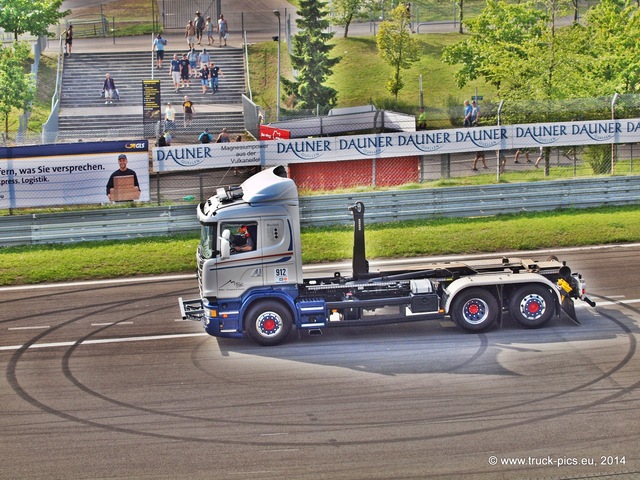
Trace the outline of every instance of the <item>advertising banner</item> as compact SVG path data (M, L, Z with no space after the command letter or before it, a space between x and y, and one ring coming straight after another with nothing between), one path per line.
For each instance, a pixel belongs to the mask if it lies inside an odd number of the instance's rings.
M149 201L149 174L148 141L137 141L83 142L79 143L0 148L0 209L12 208L82 204L98 204L130 200ZM123 154L126 158L118 159Z
M160 80L142 80L143 108L143 122L146 124L153 124L161 120L161 85Z
M530 147L550 147L639 142L640 136L640 119L625 119L621 120L603 120L479 127L411 132L400 132L350 136L280 139L265 141L179 146L153 149L153 168L157 171L164 171L259 165L267 166L311 162L320 162L428 155L448 153L503 150Z
M290 131L288 130L273 127L266 125L260 125L260 140L290 139Z

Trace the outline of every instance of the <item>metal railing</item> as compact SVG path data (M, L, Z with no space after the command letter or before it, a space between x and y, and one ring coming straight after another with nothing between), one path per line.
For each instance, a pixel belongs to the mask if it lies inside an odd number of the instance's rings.
M353 221L347 207L359 200L366 205L366 219L368 223L375 223L443 217L469 217L570 208L582 208L606 205L637 205L640 200L640 176L634 176L566 180L545 182L411 190L300 197L301 226L347 225ZM77 242L99 240L126 239L194 232L198 229L195 204L178 206L136 208L12 216L0 218L0 246Z

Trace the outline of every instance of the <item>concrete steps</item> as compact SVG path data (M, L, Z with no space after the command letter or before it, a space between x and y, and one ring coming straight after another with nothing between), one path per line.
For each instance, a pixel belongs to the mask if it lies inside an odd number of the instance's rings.
M150 52L103 53L79 53L66 58L63 77L59 119L59 139L93 139L136 138L153 136L155 129L145 132L143 128L142 108L143 100L142 81L151 79L153 58ZM170 75L170 60L174 53L184 54L167 49L163 70L153 69L153 77L160 81L162 113L168 101L172 102L177 113L177 123L187 134L196 134L208 127L213 134L225 127L232 133L244 132L241 97L245 90L243 49L228 47L209 49L213 60L225 75L220 78L219 92L203 94L200 79L191 77L191 86L175 92ZM120 94L120 100L106 106L101 95L102 88L106 72L112 77ZM182 102L186 94L194 104L195 112L193 124L186 128L182 127Z

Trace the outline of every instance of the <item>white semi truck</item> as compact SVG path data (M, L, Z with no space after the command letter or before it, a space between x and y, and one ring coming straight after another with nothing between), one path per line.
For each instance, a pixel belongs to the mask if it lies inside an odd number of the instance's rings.
M197 254L197 275L200 293L199 299L179 300L182 318L201 321L208 334L221 337L242 337L246 334L261 345L276 345L286 340L293 328L320 334L323 329L345 326L367 326L450 317L461 328L470 332L481 332L501 322L503 314L507 313L521 325L528 328L540 327L563 312L578 323L572 299L580 299L595 305L585 294L585 280L554 257L541 261L517 258L503 258L437 263L401 271L371 272L365 256L364 206L360 201L350 208L354 218L354 241L351 277L338 273L326 278L303 278L298 194L296 185L287 175L286 168L279 166L257 173L239 186L218 189L216 194L198 206L197 213L202 228Z

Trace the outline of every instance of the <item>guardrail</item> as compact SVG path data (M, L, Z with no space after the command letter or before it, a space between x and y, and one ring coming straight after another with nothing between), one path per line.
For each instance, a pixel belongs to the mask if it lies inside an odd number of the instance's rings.
M368 223L375 223L441 217L472 217L567 208L582 208L609 205L627 205L638 204L640 200L640 176L587 179L427 189L359 193L304 197L300 198L301 226L322 226L351 224L352 218L347 208L357 201L364 202L366 209L365 217ZM127 239L194 232L199 228L194 205L131 208L0 217L0 246L76 242L98 240Z

